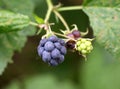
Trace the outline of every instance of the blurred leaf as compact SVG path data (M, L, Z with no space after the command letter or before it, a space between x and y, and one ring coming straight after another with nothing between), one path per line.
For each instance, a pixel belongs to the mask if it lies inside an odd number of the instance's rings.
M84 10L88 15L90 19L91 25L93 28L96 38L97 42L104 46L105 50L106 49L114 55L117 56L120 52L120 45L119 47L120 40L120 36L119 38L120 30L119 32L120 27L119 22L120 24L120 13L117 9L119 8L103 7L85 7Z
M11 60L11 58L13 54L14 50L19 50L23 47L25 42L26 42L26 36L22 35L22 33L20 32L10 32L12 33L1 34L0 37L0 76L4 70L5 67L7 66L8 62L12 61Z
M21 89L20 84L18 81L14 81L10 83L8 87L4 88L7 89Z
M31 16L33 13L32 13L34 9L34 5L32 1L30 0L9 0L11 1L7 0L1 0L5 3L6 7L5 9L7 9L17 13L21 13L25 15Z
M90 54L88 58L89 58L86 64L84 65L82 73L82 76L81 76L83 80L83 82L85 89L119 89L120 87L119 83L120 81L120 70L119 72L120 68L120 64L119 61L114 61L112 56L109 54L104 50L103 49L101 46L97 45L95 45L94 48L93 52Z
M18 83L20 84L16 84L19 82L14 82L10 84L10 85L5 88L6 89L11 89L11 85L13 88L13 84L15 88L17 86L17 89L19 89L19 88L30 89L75 89L75 88L71 82L69 81L65 81L61 82L57 80L54 76L49 75L45 75L39 76L41 75L37 76L39 75L36 76L35 74L34 76L27 78L26 78L23 80L21 80L23 81ZM18 85L22 85L23 86L20 86ZM20 87L18 88L18 87L18 86Z
M20 31L5 33L0 34L0 76L6 67L8 63L12 61L11 59L15 50L19 50L19 52L24 45L27 39L27 36L32 35L34 35L36 30L32 27L30 27L30 26ZM31 0L25 0L27 1L21 0L10 0L12 1L6 0L2 0L5 6L6 7L2 9L6 10L10 10L14 12L19 13L26 15L28 16L26 16L25 17L27 21L27 18L29 22L29 20L28 15L29 16L31 20L33 13L32 13L34 9L34 8L33 4ZM16 13L15 15L12 13L8 13L13 16L13 14L15 18L16 17ZM12 30L10 29L6 28L9 30ZM25 23L23 26L25 25L26 27ZM8 12L3 12L6 13Z
M46 13L48 8L47 5L46 0L32 0L36 2L35 15L36 13L39 17L44 18L45 18Z
M25 0L27 1L21 0L10 0L12 1L6 0L1 0L4 2L5 6L6 7L2 9L5 9L6 11L6 9L11 11L17 13L23 14L29 16L30 20L34 21L33 13L34 11L34 4L32 0ZM26 28L23 29L25 30L22 30L23 33L27 35L34 35L36 31L35 27L31 26L30 26Z
M41 24L44 23L44 20L36 15L34 15L34 17L37 23Z
M8 50L7 47L4 46L4 42L3 44L0 40L0 76L6 67L8 62L12 60L8 59L11 58L13 54L12 51L13 50ZM1 39L1 34L0 37ZM3 39L3 38L2 37L2 39Z
M104 0L84 0L84 3L82 4L89 6L94 6L92 5L97 6L101 6L99 7L103 6L110 7L115 6L113 7L120 6L120 0L108 0L110 1Z
M4 6L4 2L1 0L0 1L0 8L1 10Z
M68 82L70 81L66 82L63 81L63 83L59 82L58 81L54 76L46 75L43 76L36 76L29 79L25 81L25 84L26 88L24 89L76 89L74 88L73 88L72 83Z
M0 12L0 33L5 32L14 31L12 30L17 31L18 29L22 29L24 27L28 26L30 22L30 21L29 17L21 14L17 14L7 11L3 10L1 11Z

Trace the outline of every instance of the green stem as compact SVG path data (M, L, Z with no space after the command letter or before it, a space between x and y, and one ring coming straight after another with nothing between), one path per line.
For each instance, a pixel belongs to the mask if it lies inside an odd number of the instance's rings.
M70 29L67 23L59 12L55 9L53 11L55 14L61 21L64 25L67 31L70 31Z
M52 0L46 0L48 7L47 13L45 18L44 23L47 23L49 19L53 9L53 5L51 1Z
M47 13L45 18L44 23L48 23L48 21L52 12L52 10L61 21L64 25L66 29L66 30L70 31L70 29L67 23L61 15L57 10L58 9L55 9L53 5L51 0L46 0L48 7ZM54 8L54 9L53 10L53 8Z
M70 39L76 41L74 39L65 35L58 33L52 31L53 33L57 35L65 38Z
M37 26L38 26L38 24L34 22L30 22L30 25Z
M84 7L80 6L69 6L67 7L61 7L56 10L60 11L64 11L75 10L80 10Z

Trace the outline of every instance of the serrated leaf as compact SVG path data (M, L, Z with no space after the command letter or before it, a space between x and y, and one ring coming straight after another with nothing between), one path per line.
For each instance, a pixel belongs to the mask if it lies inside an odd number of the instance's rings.
M30 0L1 0L5 3L6 7L5 5L6 8L5 9L18 13L21 13L25 15L30 15L28 16L32 15L31 11L32 13L34 9L34 5L32 1ZM3 9L4 9L4 8L3 7Z
M0 12L0 33L5 32L9 32L15 30L21 29L29 25L30 21L29 17L21 14L17 14L7 11L3 10L1 11Z
M34 27L29 26L27 27L26 28L19 31L15 31L6 33L1 33L0 36L0 75L2 74L7 66L8 63L12 61L11 59L13 55L15 50L22 50L20 49L24 46L27 39L27 36L34 35L36 30L35 29ZM9 10L15 12L15 13L19 13L26 15L25 18L27 17L28 19L28 16L31 18L33 13L32 13L34 9L34 8L33 4L31 0L25 0L27 1L21 0L10 0L12 1L6 0L1 0L3 1L5 6L3 7L0 6L1 8L5 10ZM14 17L16 17L16 14L15 15ZM12 15L14 14L13 12ZM20 18L19 16L18 18ZM9 28L8 29L9 31Z
M23 36L19 30L18 32L14 32L8 33L4 34L6 33L0 35L0 76L6 67L7 65L7 64L11 62L12 61L11 58L13 56L14 50L19 50L23 47L25 42L26 42L26 36Z
M30 20L34 21L32 20L34 20L33 13L34 8L34 4L32 0L9 0L11 1L7 0L1 0L3 1L5 6L3 7L6 7L2 9L13 11L12 12L18 13L29 16ZM34 35L36 31L35 27L31 26L27 26L29 27L24 28L24 32L22 29L23 34L30 35Z
M120 52L120 45L119 47L120 41L120 30L119 32L120 27L119 22L120 24L120 13L117 9L119 8L102 7L85 7L84 10L86 12L89 17L91 25L93 28L96 38L96 39L99 44L103 45L105 49L106 49L114 55L117 56Z
M119 7L120 5L120 0L108 0L110 1L104 0L84 0L84 1L83 5L92 6L102 6L109 7L107 6L112 7Z

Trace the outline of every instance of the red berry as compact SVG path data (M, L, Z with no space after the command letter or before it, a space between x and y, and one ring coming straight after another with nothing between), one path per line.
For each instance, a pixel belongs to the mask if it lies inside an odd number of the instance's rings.
M76 39L80 37L81 37L80 31L79 30L75 30L71 33L74 35L75 39Z
M74 35L71 33L67 34L68 37L74 38Z

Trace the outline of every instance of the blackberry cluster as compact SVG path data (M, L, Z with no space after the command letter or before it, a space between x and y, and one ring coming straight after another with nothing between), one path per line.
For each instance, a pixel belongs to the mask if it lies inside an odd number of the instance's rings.
M78 40L77 39L76 46L76 50L80 52L82 53L80 54L85 54L90 53L93 48L91 41L87 39L83 38L82 38Z
M38 49L38 53L39 55L42 59L42 60L52 66L56 66L64 61L64 56L66 53L65 41L55 36L51 36L48 38L44 38L40 41L37 51Z

